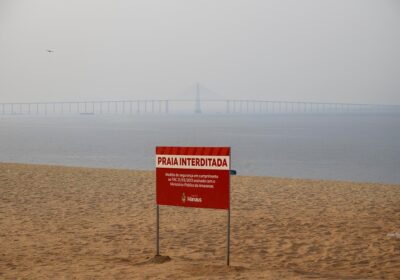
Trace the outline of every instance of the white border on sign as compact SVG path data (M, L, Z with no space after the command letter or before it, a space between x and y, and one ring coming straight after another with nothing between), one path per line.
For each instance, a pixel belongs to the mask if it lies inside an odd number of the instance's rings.
M230 156L219 156L197 155L171 155L157 154L155 159L156 163L156 168L162 168L185 169L197 169L220 170L230 170ZM165 161L161 160L166 157Z

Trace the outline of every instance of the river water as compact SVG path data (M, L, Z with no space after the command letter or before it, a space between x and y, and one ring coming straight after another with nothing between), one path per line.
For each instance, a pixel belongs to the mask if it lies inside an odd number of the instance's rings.
M154 170L155 146L160 145L193 146L232 146L232 168L236 169L239 175L272 176L391 183L400 183L400 115L230 115L220 115L164 115L102 116L96 115L74 116L0 116L0 162L9 162L51 164L79 166Z

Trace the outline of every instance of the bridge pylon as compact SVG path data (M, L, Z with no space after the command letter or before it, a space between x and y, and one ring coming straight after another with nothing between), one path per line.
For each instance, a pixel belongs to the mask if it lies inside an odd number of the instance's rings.
M201 114L202 112L201 108L200 93L200 88L199 83L196 83L196 91L195 108L195 113L197 114Z

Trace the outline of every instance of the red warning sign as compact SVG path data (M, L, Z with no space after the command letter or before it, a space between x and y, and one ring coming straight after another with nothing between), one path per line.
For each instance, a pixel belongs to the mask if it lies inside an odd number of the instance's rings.
M230 147L156 147L156 190L157 204L190 207L222 209L229 209L230 171Z

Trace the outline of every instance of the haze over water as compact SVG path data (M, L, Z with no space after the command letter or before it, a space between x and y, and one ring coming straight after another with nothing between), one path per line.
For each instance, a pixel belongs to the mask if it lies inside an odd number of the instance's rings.
M232 167L237 170L239 175L272 176L302 178L344 180L369 182L400 183L400 123L398 115L241 115L228 116L222 115L169 115L139 116L66 116L58 117L0 116L0 161L97 167L154 170L154 154L156 145L191 146L232 146Z
M190 115L118 116L121 111L106 112L107 104L100 108L98 102L106 100L196 100L198 92L202 100L249 100L386 105L400 105L400 31L400 2L393 0L338 0L332 1L310 0L233 1L223 0L184 1L180 0L160 1L106 1L98 0L74 1L52 0L27 1L1 0L0 5L0 156L0 161L154 170L154 149L156 145L185 145L232 146L234 168L242 175L276 176L400 183L400 115L365 114L381 110L364 110L358 115L333 115L332 106L322 115L301 115L305 110L293 110L293 114L235 115L235 110L228 116L224 107L213 115ZM98 109L90 111L95 115L71 116L91 112L86 110L86 101L95 101ZM73 112L63 102L81 102ZM166 104L156 103L157 112L163 112ZM60 108L67 115L39 117L59 113ZM100 116L103 111L117 116ZM209 110L214 104L204 102ZM182 112L171 107L169 112ZM197 82L204 87L192 87Z

